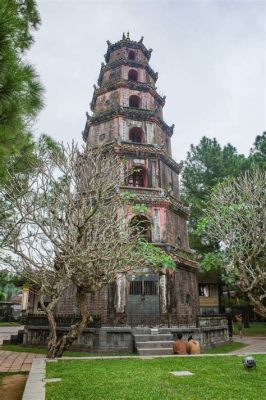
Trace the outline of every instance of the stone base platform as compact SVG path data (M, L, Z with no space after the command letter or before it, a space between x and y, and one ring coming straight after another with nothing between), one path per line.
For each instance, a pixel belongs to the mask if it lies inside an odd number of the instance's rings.
M142 335L151 335L151 328L133 328L125 326L126 327L106 327L86 329L80 336L72 346L72 350L105 353L131 353L136 352L136 337L138 338ZM220 325L215 326L185 327L158 328L158 342L160 338L166 336L169 343L172 343L177 338L177 334L181 332L185 341L191 335L200 342L202 348L210 348L229 341L227 325ZM49 335L49 328L46 326L25 326L23 338L23 344L26 346L46 346ZM58 330L58 336L63 335L68 329L61 326Z

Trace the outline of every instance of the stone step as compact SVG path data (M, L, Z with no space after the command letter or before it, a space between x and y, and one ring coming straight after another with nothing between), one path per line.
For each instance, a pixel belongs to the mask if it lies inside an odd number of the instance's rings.
M132 333L135 335L148 335L146 334L150 335L151 333L151 332L150 328L142 328L136 327L132 329Z
M143 349L138 349L138 354L141 356L148 356L165 355L173 355L173 349L172 347L170 348L165 348L147 349L149 348Z
M169 348L173 347L173 341L146 341L144 342L136 342L136 348L138 349L142 349L149 348L147 349L162 348Z
M8 339L3 340L3 344L7 345L10 344L22 344L23 342L23 338L24 330L19 330L17 333L13 334L10 335Z
M142 335L134 334L135 342L139 342L160 341L172 341L172 335L170 334L164 334L146 335Z

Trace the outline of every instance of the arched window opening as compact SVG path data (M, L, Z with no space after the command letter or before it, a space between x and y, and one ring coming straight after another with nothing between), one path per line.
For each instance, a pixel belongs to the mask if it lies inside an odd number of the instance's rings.
M149 242L151 242L151 224L147 217L141 215L137 215L132 218L130 224L131 228L133 228L132 230L132 234L138 234L140 235Z
M128 54L128 59L131 60L135 60L136 59L136 55L134 51L130 50Z
M129 98L129 107L138 108L140 108L140 98L136 95L131 95Z
M136 167L132 174L128 177L128 184L129 186L138 187L146 187L147 185L147 174L145 169L141 167L138 167L137 169Z
M130 71L129 69L128 76L128 80L136 82L138 81L138 72L136 70L132 69Z
M129 133L129 140L130 140L135 143L143 143L144 141L144 134L141 128L135 128L137 127L133 128L132 128Z

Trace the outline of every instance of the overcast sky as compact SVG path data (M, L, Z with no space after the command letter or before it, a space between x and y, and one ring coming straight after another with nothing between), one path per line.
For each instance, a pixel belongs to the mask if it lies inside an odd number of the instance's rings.
M45 133L60 141L76 140L82 142L81 133L85 124L85 112L89 111L89 104L92 98L93 86L97 81L103 56L107 50L106 39L113 43L121 39L123 31L130 31L130 38L137 41L143 35L145 47L153 49L150 65L160 74L157 83L159 93L166 95L166 104L164 108L164 120L170 125L175 124L175 131L172 140L173 157L178 161L184 159L191 143L198 144L201 136L216 137L221 144L231 142L241 153L247 153L254 142L255 136L262 133L266 125L266 1L215 1L104 1L57 1L39 0L38 4L43 24L35 35L35 43L28 55L28 60L35 65L46 91L45 96L46 106L35 125L35 136Z

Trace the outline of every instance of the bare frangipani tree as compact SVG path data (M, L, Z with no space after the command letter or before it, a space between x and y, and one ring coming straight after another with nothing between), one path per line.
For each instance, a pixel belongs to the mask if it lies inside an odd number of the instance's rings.
M261 171L253 171L239 178L231 179L217 186L213 192L205 214L207 216L200 222L200 227L205 230L210 239L220 242L222 248L225 256L224 260L226 273L234 276L237 284L242 291L247 294L257 313L265 317L266 313L266 228L266 173Z
M116 275L132 269L148 260L147 264L154 267L163 262L171 266L172 260L161 250L139 245L140 231L125 223L125 203L119 189L122 177L123 163L114 153L112 146L102 146L95 148L86 148L80 153L76 144L66 147L62 145L50 150L39 148L38 159L30 176L16 176L11 179L8 187L0 187L0 194L5 200L6 208L1 221L1 259L33 283L40 296L41 307L47 316L50 328L50 336L48 346L48 357L61 356L88 324L91 318L87 300L87 294L96 292L115 279ZM76 288L77 300L81 315L80 321L70 327L68 332L58 339L56 331L55 308L65 289L74 284ZM49 297L49 305L45 304L44 297Z

